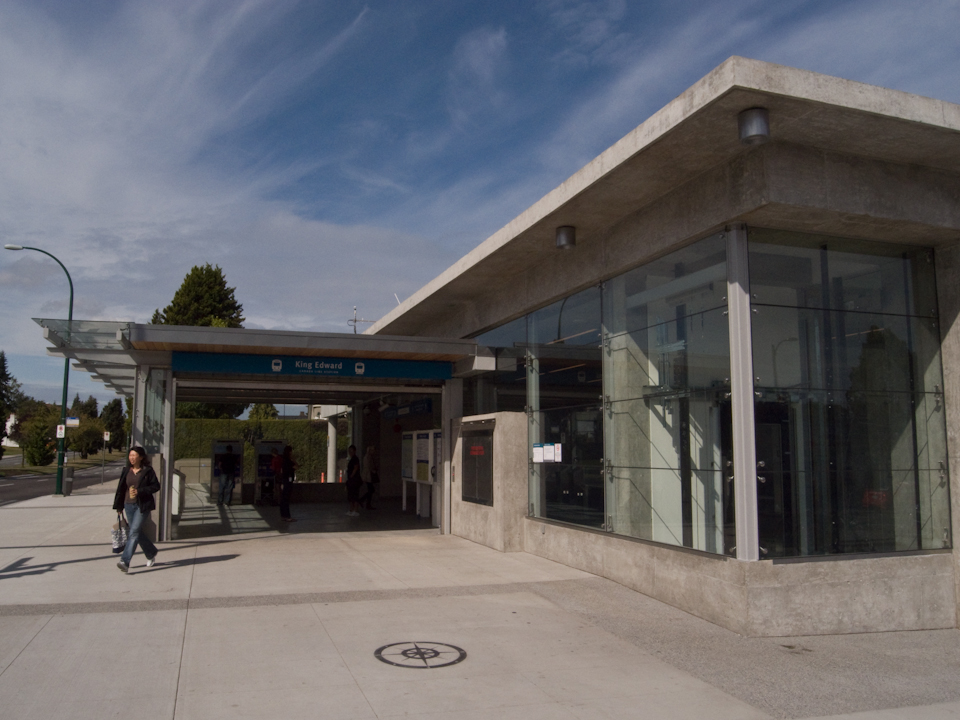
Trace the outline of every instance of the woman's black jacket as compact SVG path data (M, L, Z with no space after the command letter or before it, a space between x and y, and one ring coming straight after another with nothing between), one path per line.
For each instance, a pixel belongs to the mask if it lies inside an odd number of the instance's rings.
M138 492L137 501L141 512L146 513L156 508L154 494L160 490L160 482L153 468L148 466L143 466L141 472L136 476L137 482L136 486ZM119 512L123 511L126 500L126 479L130 468L126 467L123 471L120 478L114 500L113 509Z

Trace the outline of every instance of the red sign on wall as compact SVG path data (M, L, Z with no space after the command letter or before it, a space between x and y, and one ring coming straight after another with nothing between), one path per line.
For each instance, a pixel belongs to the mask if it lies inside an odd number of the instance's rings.
M484 446L480 445L470 446L470 456L481 456L485 455Z

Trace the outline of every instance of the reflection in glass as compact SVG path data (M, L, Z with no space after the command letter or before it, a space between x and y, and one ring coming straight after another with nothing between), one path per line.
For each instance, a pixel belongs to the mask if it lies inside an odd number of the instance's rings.
M923 248L885 246L788 233L752 230L750 250L754 369L756 377L755 433L758 465L758 520L762 557L867 552L888 552L949 547L951 542L946 471L946 437L941 388L943 384L931 253Z
M530 463L529 501L534 515L599 527L603 522L603 486L600 482L603 429L600 423L599 400L602 389L602 376L600 342L600 288L590 288L528 315L526 352L528 433L529 457L534 458L533 445L548 443L560 443L562 463Z
M719 553L732 551L735 536L732 485L725 480L723 470L732 457L729 375L729 342L726 310L726 274L725 245L721 236L714 236L606 282L603 295L604 323L603 377L605 402L605 453L608 482L607 529L615 533Z

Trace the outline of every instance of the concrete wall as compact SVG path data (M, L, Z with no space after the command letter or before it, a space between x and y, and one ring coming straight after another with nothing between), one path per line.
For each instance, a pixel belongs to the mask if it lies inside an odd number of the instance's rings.
M960 525L960 282L960 245L937 250L935 255L941 340L941 356L944 380L944 407L946 414L948 461L950 484L954 554L955 595L960 601L960 554L957 547L957 529ZM957 608L957 623L960 627L960 604Z
M543 253L531 267L490 281L457 304L445 305L443 314L434 318L421 332L439 336L464 337L495 326L681 247L731 223L740 222L766 227L902 243L907 242L940 246L960 241L960 175L935 169L908 166L772 141L713 168L617 222L604 236L581 242L571 251Z
M514 552L524 550L523 522L527 512L527 426L525 413L504 412L466 418L454 424L453 478L451 498L451 533L501 551ZM488 506L462 500L462 487L459 480L462 476L462 443L460 433L461 423L492 419L495 423L494 433L493 506Z
M458 481L453 484L452 533L500 551L525 551L609 579L739 633L749 636L786 636L948 628L957 626L956 560L952 551L895 556L847 557L747 562L527 517L527 469L526 416L521 413L496 413L463 420L494 419L494 506L461 501ZM459 479L462 448L459 423L455 424L454 477Z

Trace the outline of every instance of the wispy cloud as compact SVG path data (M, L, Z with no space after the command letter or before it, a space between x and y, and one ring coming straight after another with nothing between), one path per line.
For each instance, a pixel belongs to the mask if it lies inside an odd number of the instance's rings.
M505 27L494 28L484 27L472 31L459 40L455 49L452 68L449 73L448 86L450 113L457 125L464 125L474 120L477 114L486 115L500 107L505 100L506 94L499 82L507 67L508 38Z
M65 262L76 282L77 314L143 321L168 302L191 265L209 262L223 266L252 326L342 330L354 304L365 318L377 317L445 268L730 55L740 54L960 102L960 45L953 36L960 23L960 0L925 0L922 10L896 0L765 2L757 0L651 2L543 0L528 6L494 2L465 8L420 0L399 4L360 0L248 0L232 3L198 0L63 5L10 0L0 5L0 231L5 242L42 246ZM30 316L65 313L66 291L60 268L39 254L0 252L1 350L42 356L43 342Z

